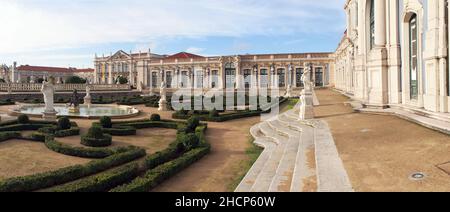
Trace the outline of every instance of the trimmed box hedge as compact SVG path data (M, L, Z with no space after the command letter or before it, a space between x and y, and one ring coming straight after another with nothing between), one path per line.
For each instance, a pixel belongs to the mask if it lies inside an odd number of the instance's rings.
M116 153L117 152L123 152L124 148L126 150L130 148L131 147L111 148L95 148L75 147L69 146L56 141L53 136L46 136L46 138L45 145L51 150L65 155L78 157L85 158L94 158L92 159L104 158L112 155Z
M110 191L113 192L147 192L165 180L171 177L180 171L197 161L210 152L210 148L209 146L203 147L192 150L186 153L182 156L178 158L148 171L147 171L143 177L138 177L128 184L123 185L115 188Z
M90 137L87 135L82 136L81 139L81 144L90 147L106 147L111 145L112 143L112 136L107 134L103 134L103 138L96 138Z
M65 183L87 176L104 171L113 167L124 164L142 157L146 154L144 149L134 149L126 152L116 154L100 160L96 160L84 165L77 165L53 171L22 177L18 177L0 181L0 192L27 192L41 189Z
M113 169L97 175L87 177L64 185L57 186L45 191L54 192L98 192L107 191L112 188L116 186L124 183L129 181L133 179L138 175L139 171L139 167L137 163L133 163L118 167Z
M7 140L21 138L21 133L19 132L0 132L0 142L7 141Z
M136 135L137 133L137 129L131 126L113 126L113 128L103 128L103 132L106 134L108 134L114 136L123 136Z

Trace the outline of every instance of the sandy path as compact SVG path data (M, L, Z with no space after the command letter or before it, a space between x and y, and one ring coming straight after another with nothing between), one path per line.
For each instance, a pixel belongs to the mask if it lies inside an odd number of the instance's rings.
M160 185L153 191L162 192L223 192L231 190L230 185L236 177L243 171L239 169L239 164L247 160L246 150L251 144L249 141L249 128L260 121L259 117L245 119L230 121L223 123L208 123L207 140L212 144L212 150L210 154Z
M450 176L435 166L450 161L450 136L431 130L393 116L376 115L353 113L351 108L343 104L348 98L329 90L320 90L316 92L322 106L315 108L316 115L328 122L332 131L337 147L351 180L352 184L356 191L450 191ZM408 178L412 173L421 171L428 176L424 181L412 181Z
M24 176L58 169L74 165L83 164L87 163L91 160L75 157L67 156L51 151L42 143L13 139L0 143L0 179L3 179L20 176Z

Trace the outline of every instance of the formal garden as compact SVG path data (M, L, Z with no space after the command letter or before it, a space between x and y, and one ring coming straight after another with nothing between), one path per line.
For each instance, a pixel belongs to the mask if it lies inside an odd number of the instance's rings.
M200 122L199 118L193 117L186 121L162 120L159 115L155 114L148 118L129 121L113 121L108 117L103 117L99 122L94 122L86 134L80 135L80 129L76 123L71 121L67 118L59 118L56 122L32 120L25 115L21 115L15 120L5 121L0 124L0 142L11 140L37 143L56 153L77 158L89 159L89 162L36 174L0 180L0 191L7 192L47 191L58 192L99 192L112 191L117 192L140 191L149 191L163 181L200 159L210 151L210 146L205 139L204 134L207 129L207 125ZM140 130L145 130L151 128L171 129L176 130L176 138L163 150L149 155L143 148L134 145L113 147L114 142L113 136L127 136L134 135ZM66 144L58 140L69 136L79 136L80 146Z

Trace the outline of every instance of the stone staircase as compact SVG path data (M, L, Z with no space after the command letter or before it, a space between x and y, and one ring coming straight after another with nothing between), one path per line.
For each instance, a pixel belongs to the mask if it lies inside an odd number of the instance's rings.
M295 192L310 191L311 187L311 182L314 182L313 189L319 191L353 191L336 149L333 150L334 142L330 133L327 134L327 126L318 120L314 120L307 122L298 121L299 104L293 109L276 117L253 126L250 131L255 140L255 144L265 149L235 191L238 192ZM313 165L308 159L308 154L314 153ZM331 139L332 146L329 141L322 141ZM319 145L315 144L318 142L322 143Z

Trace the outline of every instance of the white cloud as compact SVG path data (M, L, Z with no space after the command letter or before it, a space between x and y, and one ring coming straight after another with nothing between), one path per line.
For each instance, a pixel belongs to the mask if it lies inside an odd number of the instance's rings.
M336 21L336 15L342 15L342 8L344 0L201 0L190 1L182 0L149 0L145 1L137 0L61 0L57 1L47 0L0 0L1 9L0 16L0 22L2 26L0 30L0 53L38 52L44 50L61 49L119 42L131 42L138 43L135 48L140 50L157 45L158 39L170 37L189 37L226 36L237 37L247 35L280 35L300 32L305 33L335 33L343 30L343 23ZM148 41L153 41L151 45Z
M194 47L188 47L190 48L186 49L186 53L187 52L195 54L200 54L205 50L204 48Z

